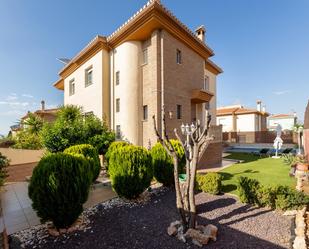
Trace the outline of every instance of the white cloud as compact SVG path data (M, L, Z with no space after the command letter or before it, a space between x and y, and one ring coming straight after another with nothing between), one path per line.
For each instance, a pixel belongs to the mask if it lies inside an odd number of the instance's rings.
M34 96L29 94L22 94L23 97L30 98L34 98Z
M24 107L29 106L29 102L25 102L11 101L0 101L0 105L7 105L11 107Z
M292 92L289 90L285 90L283 91L278 91L272 92L276 95L282 95Z
M11 101L19 99L18 98L18 97L16 93L9 93L11 94L7 96L6 99L7 101Z

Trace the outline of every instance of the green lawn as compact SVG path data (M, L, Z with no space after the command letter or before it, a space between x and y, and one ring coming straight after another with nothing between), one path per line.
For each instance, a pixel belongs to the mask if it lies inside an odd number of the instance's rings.
M237 178L241 176L245 176L250 178L254 178L258 180L265 186L284 185L294 187L296 183L295 178L290 177L289 174L290 166L283 164L283 159L263 158L249 154L241 153L233 153L225 158L233 159L244 160L244 162L236 164L218 172L223 176L223 191L228 193L237 194L236 188Z

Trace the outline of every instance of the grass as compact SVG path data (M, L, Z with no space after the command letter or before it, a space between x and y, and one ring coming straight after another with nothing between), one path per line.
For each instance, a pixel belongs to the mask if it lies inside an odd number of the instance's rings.
M283 164L283 159L263 158L254 155L243 153L234 153L224 158L231 159L243 160L243 163L238 163L218 172L223 176L223 192L234 194L237 194L237 180L239 176L244 176L255 179L259 180L262 185L267 186L284 185L294 187L296 183L295 178L290 177L289 174L290 166Z

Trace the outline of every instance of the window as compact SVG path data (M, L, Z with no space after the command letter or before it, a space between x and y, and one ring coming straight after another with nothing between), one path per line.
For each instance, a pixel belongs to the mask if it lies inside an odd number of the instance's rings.
M120 99L118 99L120 98L116 99L116 112L120 112Z
M182 117L182 106L181 105L177 105L177 111L176 116L177 114L177 119L181 119Z
M204 82L203 90L207 90L208 92L209 88L209 77L205 75Z
M143 120L148 120L148 107L149 106L145 105L143 107Z
M71 79L69 82L69 94L70 96L75 94L75 79Z
M85 70L85 87L86 87L92 84L93 82L93 70L91 65L90 67Z
M177 64L182 64L182 53L178 48L176 51L176 60Z
M116 138L119 139L121 138L121 129L120 125L116 125Z
M148 49L144 49L143 52L143 56L142 61L143 59L143 64L147 64L148 62Z
M116 85L119 85L120 81L120 71L117 71L116 74Z

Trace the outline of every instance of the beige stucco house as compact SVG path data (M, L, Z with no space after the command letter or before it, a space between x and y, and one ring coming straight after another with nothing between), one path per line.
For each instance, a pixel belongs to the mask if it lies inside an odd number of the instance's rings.
M261 105L262 105L261 101L257 101L257 109L247 108L241 105L237 105L221 107L217 109L217 124L222 125L223 132L252 132L267 131L267 118L269 115Z
M161 112L163 105L168 115L167 124L168 132L172 137L172 130L184 123L191 123L197 119L204 120L205 109L209 110L212 117L212 131L217 135L212 147L217 153L216 161L221 160L221 127L216 125L216 77L223 71L209 59L215 53L205 44L206 32L204 26L198 27L194 33L181 22L157 0L151 0L113 33L108 36L97 36L73 58L69 61L59 73L59 78L53 85L60 90L64 90L64 104L75 104L83 107L84 112L91 112L101 118L105 117L110 127L116 131L117 136L136 144L148 147L156 142L153 126L152 115L156 115L159 129L161 131Z
M271 130L276 130L277 125L280 124L282 128L282 130L290 130L292 131L297 123L297 118L296 113L292 113L294 114L275 114L268 117L268 129Z

